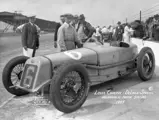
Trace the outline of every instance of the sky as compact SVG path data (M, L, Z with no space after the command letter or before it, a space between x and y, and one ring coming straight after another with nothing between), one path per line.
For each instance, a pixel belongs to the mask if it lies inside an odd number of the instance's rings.
M52 21L59 21L59 16L62 14L66 13L70 13L79 15L80 14L84 14L86 18L87 21L96 26L98 25L101 26L106 26L111 24L115 24L119 21L124 22L126 21L126 17L128 22L133 18L132 16L137 14L139 13L140 9L142 11L152 7L153 6L157 3L159 4L159 0L0 0L0 11L7 11L12 12L17 11L21 11L21 13L27 15L34 14L39 18L40 18ZM138 15L135 17L140 16Z

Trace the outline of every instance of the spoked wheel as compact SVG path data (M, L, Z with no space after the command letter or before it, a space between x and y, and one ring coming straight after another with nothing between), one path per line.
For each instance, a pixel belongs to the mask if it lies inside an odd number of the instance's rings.
M21 77L24 67L25 63L28 58L28 57L23 56L19 56L17 57L12 59L8 62L4 68L2 76L3 83L5 88L6 88L6 90L12 94L19 96L28 94L29 93L25 91L16 87L16 84L17 86L20 82Z
M154 54L151 48L147 47L145 47L142 49L141 50L138 57L137 64L137 69L139 77L144 81L150 80L152 78L155 68L155 59Z
M11 73L11 74L10 78L13 85L14 86L10 86L10 88L11 88L15 86L20 83L21 76L24 68L24 65L26 64L22 63L17 65L13 68L13 69Z
M82 106L86 99L88 95L89 89L89 79L87 71L83 65L79 64L67 64L69 65L64 65L59 68L55 74L51 83L50 92L50 97L52 102L57 109L65 113L69 113L74 111L78 109Z

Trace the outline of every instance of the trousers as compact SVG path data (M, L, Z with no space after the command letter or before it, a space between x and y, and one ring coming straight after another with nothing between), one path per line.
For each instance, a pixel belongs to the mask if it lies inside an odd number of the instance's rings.
M35 57L35 55L36 49L27 48L27 49L26 51L23 47L23 55L29 57Z

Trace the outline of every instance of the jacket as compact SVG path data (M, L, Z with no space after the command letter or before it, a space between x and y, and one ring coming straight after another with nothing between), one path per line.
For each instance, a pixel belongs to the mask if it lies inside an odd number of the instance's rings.
M83 26L83 30L85 34L88 38L92 37L93 33L96 31L95 28L92 27L91 24L85 21L83 24L84 28ZM76 30L77 32L80 26L80 23L79 22Z
M54 40L54 41L58 41L57 40L58 29L60 28L61 24L59 23L58 22L55 29Z
M23 26L22 33L22 44L23 48L25 46L28 48L34 49L39 46L39 38L38 31L36 25L31 25L31 23L27 23Z

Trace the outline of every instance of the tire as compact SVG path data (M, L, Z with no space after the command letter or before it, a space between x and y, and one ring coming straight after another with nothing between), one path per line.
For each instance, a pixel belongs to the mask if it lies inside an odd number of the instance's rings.
M14 95L19 96L25 95L29 93L19 88L15 88L15 87L10 88L12 85L13 87L13 84L11 80L11 74L15 66L16 68L16 66L21 64L25 64L25 63L28 58L29 57L23 56L20 56L16 57L10 60L6 65L3 70L2 77L2 81L4 86L8 92ZM23 72L21 69L21 73Z
M89 81L90 81L89 78L88 73L85 67L81 64L76 64L77 63L73 64L67 64L63 65L57 69L57 71L55 73L51 82L50 89L50 101L52 102L56 109L57 109L62 112L66 113L70 113L77 110L78 109L82 106L86 99L87 98L90 86ZM60 91L60 86L62 81L65 76L66 75L70 72L72 71L76 71L80 73L80 79L82 75L83 79L84 85L84 89L85 88L81 98L76 104L69 105L64 103L61 96Z
M145 48L142 48L139 54L137 61L137 68L138 76L139 76L141 80L146 81L150 80L152 78L155 68L155 59L154 54L151 48L147 47L143 47ZM151 64L152 64L150 69L149 67L149 69L148 73L145 73L144 65L146 64L146 61L149 66L150 68L150 61L151 59ZM144 55L148 55L149 57L150 60L149 59L148 61L148 57ZM149 65L148 63L149 61Z

